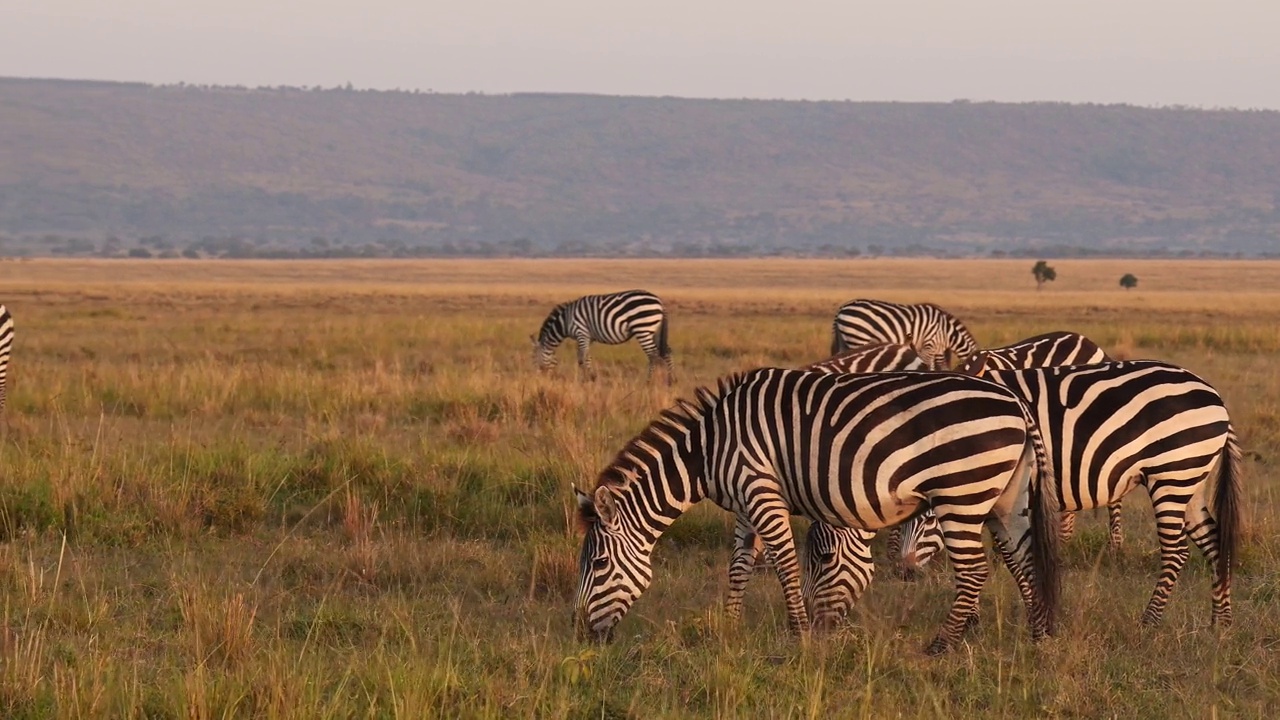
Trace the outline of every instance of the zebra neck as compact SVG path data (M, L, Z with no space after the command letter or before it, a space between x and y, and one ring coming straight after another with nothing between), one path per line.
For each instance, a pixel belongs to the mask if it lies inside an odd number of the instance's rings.
M707 496L701 483L693 483L694 492L691 496L678 499L674 496L656 497L653 489L641 487L641 483L634 483L620 500L619 507L624 524L629 527L633 536L640 537L643 550L651 550L658 540L677 519ZM657 494L665 494L668 488L657 489Z

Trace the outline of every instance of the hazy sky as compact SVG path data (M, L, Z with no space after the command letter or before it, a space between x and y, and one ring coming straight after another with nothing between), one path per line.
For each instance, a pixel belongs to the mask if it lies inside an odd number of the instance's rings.
M1280 108L1280 0L537 0L0 0L0 75L250 85L311 85L497 92L537 91L686 96L879 100L1051 100Z

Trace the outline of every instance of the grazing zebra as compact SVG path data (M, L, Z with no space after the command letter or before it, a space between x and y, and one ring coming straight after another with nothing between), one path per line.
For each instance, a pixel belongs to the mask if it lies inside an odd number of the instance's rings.
M5 408L7 393L7 371L14 332L14 324L11 314L4 305L0 304L0 412Z
M911 345L880 343L846 351L826 360L813 363L800 369L826 373L859 373L901 371L921 371L929 369ZM745 589L764 547L761 540L744 517L738 516L734 531L734 548L729 567L729 587L724 610L729 618L738 618L741 614ZM846 547L853 548L861 541L874 537L875 533L852 528L834 528L819 521L811 524L805 542L806 549L823 542L834 545L837 541L829 540L830 536L849 533L855 536ZM869 553L864 544L859 550L858 559L866 558L866 567L860 566L861 578L840 578L852 587L860 582L863 589L869 583L873 568ZM891 558L901 544L896 527L889 529ZM862 593L860 588L854 596L855 600Z
M794 513L833 525L871 530L896 524L928 504L937 511L955 574L956 596L946 621L927 649L931 654L947 651L963 634L989 572L979 534L985 524L1012 549L1006 559L1027 608L1033 638L1051 633L1057 595L1056 523L1047 522L1053 494L1041 491L1040 471L1047 468L1038 434L1022 403L1005 388L960 374L894 373L847 375L764 368L722 380L717 390L699 389L694 401L681 400L628 443L600 475L591 495L575 490L583 530L576 618L579 631L604 641L652 580L651 553L658 538L680 515L705 498L743 517L762 539L784 589L789 625L797 633L809 629L789 516Z
M833 325L832 355L849 348L874 343L892 342L912 344L932 369L944 369L950 361L950 356L966 358L978 349L977 343L960 320L933 304L904 305L882 301L860 299L848 302L838 310Z
M1141 484L1151 495L1161 550L1161 574L1143 616L1143 624L1158 624L1189 552L1188 537L1213 565L1212 622L1227 626L1232 620L1230 597L1231 565L1238 552L1240 533L1239 445L1219 393L1186 369L1156 361L1129 361L1088 366L990 372L988 377L1025 397L1038 415L1059 484L1058 493L1062 508L1080 509L1098 507L1118 500ZM1210 498L1208 478L1216 464L1218 476ZM930 518L922 515L911 523L930 523Z
M588 352L591 341L618 345L636 337L649 360L648 375L652 376L654 365L661 359L666 365L668 386L673 382L674 370L668 339L668 322L661 300L654 294L639 289L611 294L589 295L556 306L543 323L537 337L531 336L534 347L535 360L540 368L545 369L555 365L554 351L563 340L572 339L578 346L578 364L594 379L595 375Z
M1093 364L1112 361L1110 357L1093 341L1078 333L1063 331L1057 331L1026 339L1008 346L978 351L968 357L961 366L961 372L980 377L988 369L1012 370L1028 368ZM1123 543L1123 532L1121 522L1121 501L1108 504L1109 542L1112 547L1120 547ZM1061 518L1062 526L1061 536L1064 541L1073 538L1075 531L1076 512L1063 511Z

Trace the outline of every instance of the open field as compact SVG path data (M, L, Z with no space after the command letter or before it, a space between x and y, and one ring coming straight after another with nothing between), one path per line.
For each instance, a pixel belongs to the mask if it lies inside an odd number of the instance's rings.
M1060 280L1036 293L1027 261L509 261L435 262L30 261L0 263L0 297L17 321L9 405L0 421L0 717L957 717L1275 717L1280 711L1280 498L1276 484L1280 427L1280 262L1054 261ZM1106 551L1104 514L1082 516L1081 534L1066 547L1065 612L1059 638L1031 645L1012 582L997 568L984 594L982 626L952 655L928 659L921 651L944 615L951 595L949 577L937 567L915 585L884 578L873 584L849 628L801 642L788 635L777 579L761 574L751 582L744 621L731 625L720 615L733 521L716 507L701 507L680 520L657 546L655 581L606 648L577 642L570 619L578 546L570 511L570 483L587 484L615 451L673 398L731 371L763 364L796 365L825 356L835 306L857 296L939 303L963 317L982 344L997 344L1051 329L1078 329L1120 356L1167 358L1201 374L1223 392L1245 445L1248 531L1234 590L1236 626L1223 634L1209 627L1209 570L1194 551L1161 628L1144 632L1136 625L1159 566L1148 502L1136 497L1126 504L1127 546L1116 555ZM533 371L527 339L554 303L588 292L634 287L655 290L669 305L679 383L645 385L639 347L594 347L600 381L578 383L567 348L552 376ZM1139 275L1140 288L1126 293L1115 284L1125 271Z

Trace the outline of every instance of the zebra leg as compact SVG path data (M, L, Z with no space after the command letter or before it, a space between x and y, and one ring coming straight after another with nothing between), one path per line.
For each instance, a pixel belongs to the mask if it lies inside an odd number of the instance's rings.
M1115 501L1107 506L1108 510L1109 530L1109 544L1114 549L1118 549L1123 546L1124 536L1121 522L1122 512L1122 506L1120 501Z
M589 348L590 340L588 336L584 335L577 335L576 340L578 351L578 363L580 368L585 371L588 378L593 381L597 378L589 356Z
M887 564L892 574L904 580L914 581L915 577L914 572L904 566L901 559L902 547L902 527L897 525L886 529L886 552L888 556Z
M1155 512L1161 555L1161 572L1152 596L1141 618L1141 624L1148 626L1158 624L1161 620L1171 593L1188 558L1189 552L1185 523L1186 503L1157 503Z
M731 619L738 619L742 613L745 588L752 574L762 547L760 538L742 517L738 517L734 530L734 548L729 568L729 585L725 608L725 615Z
M667 374L667 385L670 386L674 383L674 368L673 359L670 353L669 353L663 357Z
M1214 579L1212 589L1212 623L1224 627L1229 627L1232 623L1232 612L1230 595L1231 577L1229 572L1223 576L1218 570L1218 557L1220 550L1218 524L1201 503L1194 502L1187 511L1188 533L1193 543L1198 547L1214 570Z
M783 589L790 628L794 633L806 633L809 629L809 623L801 589L801 574L790 522L790 511L782 497L775 491L758 491L751 499L751 505L748 509L748 519L763 545L767 557L774 566ZM772 484L776 485L776 481L768 480Z
M1060 536L1062 541L1068 541L1074 536L1076 528L1076 511L1062 511L1060 516L1061 528L1061 532Z
M989 576L989 568L981 542L981 524L940 516L939 521L946 539L946 550L953 568L956 593L951 609L938 634L924 651L931 656L946 652L961 639L977 610L979 595Z

